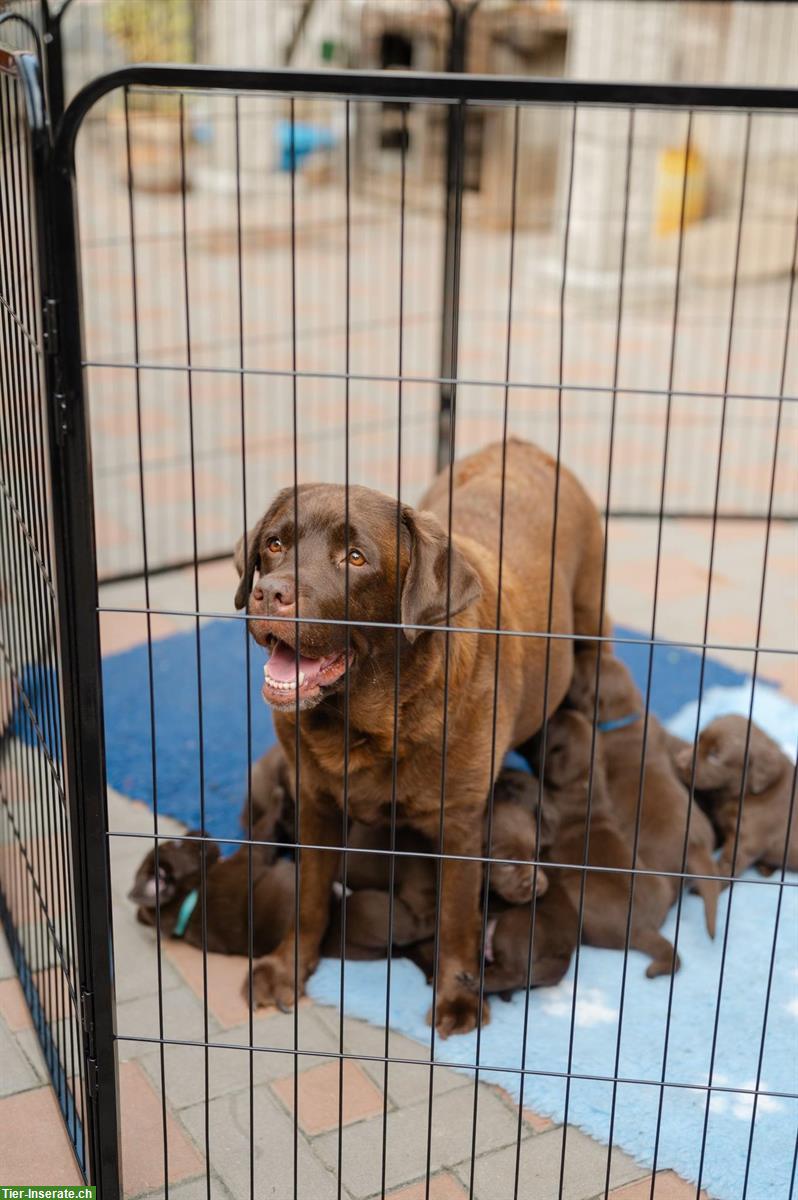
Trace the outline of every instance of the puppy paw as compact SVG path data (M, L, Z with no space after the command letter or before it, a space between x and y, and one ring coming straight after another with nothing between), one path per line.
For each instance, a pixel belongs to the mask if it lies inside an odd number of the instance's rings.
M480 1023L479 981L466 973L460 973L453 986L438 994L435 1012L435 1025L438 1036L445 1039L454 1034L471 1033ZM490 1009L487 999L483 997L481 1012L481 1022L483 1026L490 1022Z
M539 867L536 880L534 866L525 864L512 866L508 865L500 865L492 868L490 883L493 892L510 904L522 904L529 903L535 893L541 897L547 888L548 881L544 872Z
M304 987L301 983L296 989L293 963L287 965L277 955L268 955L254 964L252 979L252 1003L254 1008L275 1006L283 1012L288 1012L293 1008L295 1001L304 994ZM243 990L244 998L249 1001L249 981L245 980Z

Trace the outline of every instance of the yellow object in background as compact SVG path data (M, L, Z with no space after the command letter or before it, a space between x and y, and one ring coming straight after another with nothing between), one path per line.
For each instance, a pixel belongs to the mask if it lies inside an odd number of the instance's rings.
M660 236L678 231L682 222L682 205L684 201L684 212L683 223L685 227L701 219L705 215L707 187L705 159L696 149L691 149L688 154L685 149L670 147L660 151L657 161L654 221L655 231Z

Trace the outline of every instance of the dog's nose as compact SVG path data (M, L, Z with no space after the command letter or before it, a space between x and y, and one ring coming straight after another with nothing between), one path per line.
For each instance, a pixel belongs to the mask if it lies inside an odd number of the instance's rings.
M266 598L268 612L275 615L288 615L294 610L295 602L295 587L294 580L289 577L268 576L259 581L257 588L261 593L260 599Z

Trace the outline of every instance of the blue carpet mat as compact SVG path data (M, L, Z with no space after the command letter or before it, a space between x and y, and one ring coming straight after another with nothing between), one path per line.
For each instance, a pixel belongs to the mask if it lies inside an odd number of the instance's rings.
M146 643L103 660L103 678L108 784L125 795L144 802L190 826L198 826L204 811L204 827L217 839L240 837L239 814L246 790L248 739L246 652L249 648L250 680L251 747L253 760L263 754L275 740L270 714L260 695L264 652L245 636L243 621L217 620L201 626L199 657L195 632L176 634L152 643L152 668L155 753L153 757L148 659ZM652 710L664 721L698 697L700 655L663 642L654 648L652 675ZM645 694L649 657L648 644L618 643L616 648ZM746 677L708 657L703 688L732 686L744 683ZM32 668L26 674L25 685L47 741L43 679L40 669ZM15 717L16 733L28 742L37 740L28 712L20 708ZM643 635L619 626L616 636L634 639Z

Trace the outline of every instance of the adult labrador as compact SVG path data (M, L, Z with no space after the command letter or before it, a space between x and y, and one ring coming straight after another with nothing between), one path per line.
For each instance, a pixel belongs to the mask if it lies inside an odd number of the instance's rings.
M497 637L477 629L542 633L553 633L591 637L599 632L602 533L596 509L574 476L536 446L516 440L493 445L455 464L434 481L417 511L367 487L309 484L283 490L235 553L240 582L234 603L248 612L250 633L267 652L263 687L299 798L299 841L317 848L302 851L298 947L292 933L255 967L253 989L257 1004L291 1005L318 961L343 831L342 813L364 823L386 823L395 793L397 821L437 843L443 827L443 867L435 1027L441 1036L472 1030L478 1022L481 863L467 860L481 854L486 799L506 751L532 735L544 721L544 678L548 675L547 711L554 711L566 693L572 675L573 649L569 636L552 640L547 673L545 637ZM496 653L499 657L498 687L494 689ZM491 753L495 698L495 754Z

